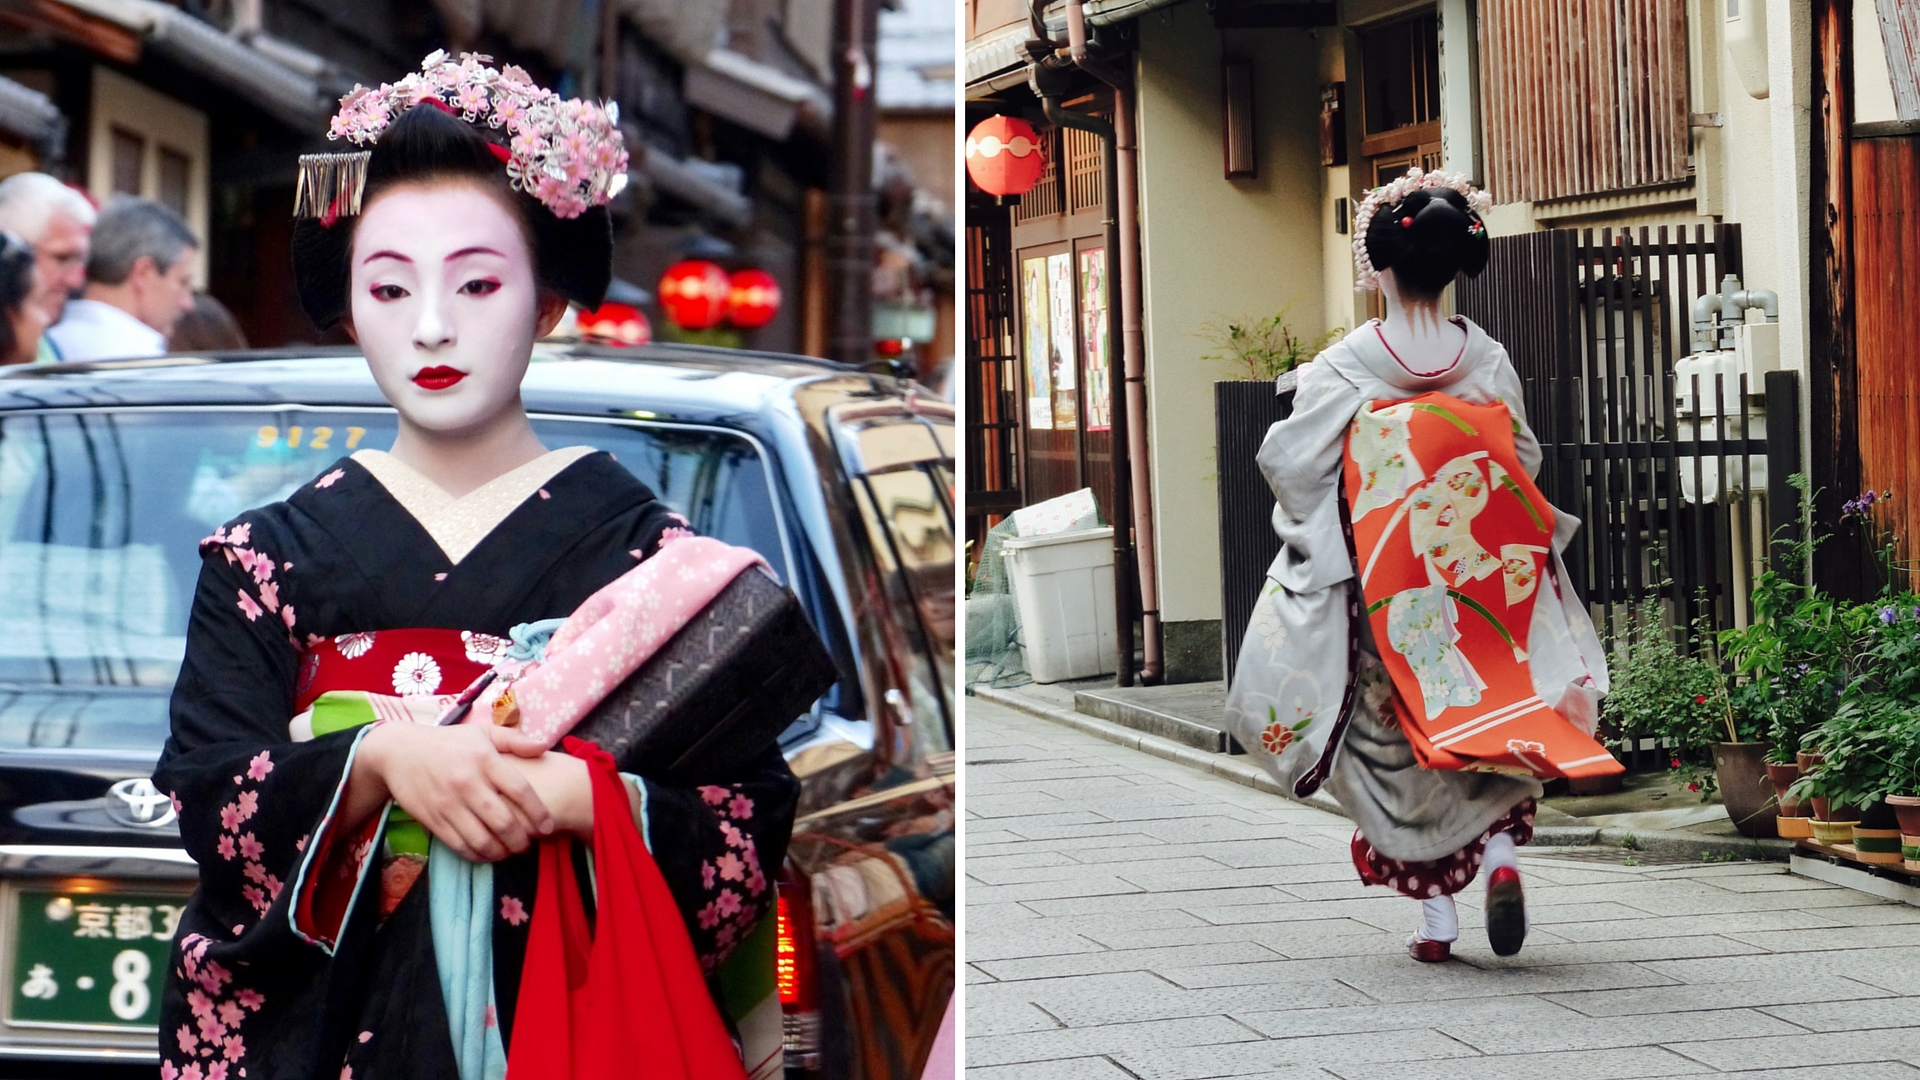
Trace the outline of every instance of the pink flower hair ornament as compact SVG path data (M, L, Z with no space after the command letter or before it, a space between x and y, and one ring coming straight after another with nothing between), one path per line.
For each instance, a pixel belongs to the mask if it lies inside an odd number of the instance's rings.
M477 126L503 130L507 146L489 144L495 156L503 161L511 187L535 197L560 219L574 219L593 206L605 205L626 186L629 159L618 124L618 104L566 99L538 85L519 66L492 67L490 56L466 52L456 59L439 49L424 58L421 70L375 88L358 85L342 98L328 135L364 147L376 141L396 117L417 105L431 105ZM303 155L296 194L296 216L318 217L329 226L338 216L359 214L369 151Z
M1413 166L1407 173L1383 186L1370 190L1355 213L1353 224L1353 246L1356 274L1355 291L1375 291L1378 287L1378 278L1366 248L1366 236L1373 217L1383 208L1390 210L1404 202L1406 198L1421 188L1448 188L1463 196L1475 217L1468 228L1476 234L1484 230L1484 224L1478 219L1490 211L1494 201L1489 194L1474 186L1465 174L1440 171L1428 172Z

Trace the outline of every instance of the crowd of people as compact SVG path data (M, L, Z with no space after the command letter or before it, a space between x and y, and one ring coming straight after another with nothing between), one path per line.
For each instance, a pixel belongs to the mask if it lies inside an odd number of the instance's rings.
M100 208L83 192L45 173L26 172L0 180L0 317L0 365L149 357L172 352L243 348L247 345L232 315L214 297L193 288L193 270L201 242L181 216L159 202L118 194Z

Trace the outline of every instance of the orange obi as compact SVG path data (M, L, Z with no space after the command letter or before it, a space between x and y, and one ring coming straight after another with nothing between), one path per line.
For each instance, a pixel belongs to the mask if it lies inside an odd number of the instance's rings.
M1501 772L1542 778L1598 776L1625 771L1605 748L1538 696L1530 673L1528 637L1543 578L1550 573L1555 512L1517 460L1513 436L1516 426L1504 404L1470 405L1445 394L1429 393L1400 402L1373 401L1359 412L1349 430L1343 466L1359 580L1376 646L1394 685L1394 710L1421 766L1431 769Z

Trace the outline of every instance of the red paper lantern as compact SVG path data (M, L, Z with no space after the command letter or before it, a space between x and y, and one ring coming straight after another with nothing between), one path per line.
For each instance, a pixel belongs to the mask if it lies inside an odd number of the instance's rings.
M661 278L658 289L659 300L664 313L676 326L689 330L707 329L717 326L727 314L731 288L726 270L713 262L704 260L685 260L671 266Z
M753 329L765 326L774 318L780 307L781 291L775 277L763 270L750 268L736 271L731 275L728 321L738 328Z
M598 309L580 313L577 322L579 333L583 339L597 344L630 345L646 344L652 340L650 324L643 312L630 305L609 301Z
M966 143L966 169L973 181L982 191L999 196L1024 194L1038 182L1045 168L1045 154L1039 135L1029 123L1014 117L996 115L981 122L969 133Z

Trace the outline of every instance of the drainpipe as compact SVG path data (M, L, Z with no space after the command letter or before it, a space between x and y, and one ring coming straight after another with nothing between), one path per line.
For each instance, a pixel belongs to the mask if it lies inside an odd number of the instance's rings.
M1078 67L1111 86L1115 93L1114 128L1118 178L1117 203L1120 242L1116 252L1122 334L1127 446L1126 458L1131 476L1134 539L1133 552L1138 576L1144 653L1141 680L1144 685L1159 685L1164 677L1163 641L1157 591L1157 565L1148 462L1140 267L1138 239L1138 201L1134 101L1131 80L1123 69L1089 54L1082 0L1069 0L1066 10L1070 57Z
M1116 640L1116 685L1124 687L1133 685L1133 652L1132 567L1130 537L1132 482L1128 459L1128 416L1124 407L1112 407L1112 431L1113 485L1109 502L1113 524ZM1044 89L1040 71L1045 62L1037 59L1030 67L1030 83L1048 121L1059 127L1085 131L1102 139L1103 191L1110 194L1103 202L1104 250L1111 254L1119 250L1118 193L1117 149L1113 124L1090 115L1061 108L1057 92ZM1108 333L1109 385L1124 387L1126 374L1119 338ZM1109 314L1117 309L1113 272L1105 274ZM1033 22L1039 23L1037 2L1029 10Z
M877 201L873 188L873 158L877 117L874 100L877 0L835 0L833 25L834 107L830 154L826 254L829 314L827 356L845 363L864 366L873 360L873 306L872 287Z

